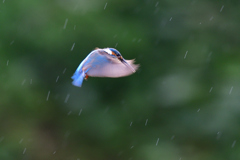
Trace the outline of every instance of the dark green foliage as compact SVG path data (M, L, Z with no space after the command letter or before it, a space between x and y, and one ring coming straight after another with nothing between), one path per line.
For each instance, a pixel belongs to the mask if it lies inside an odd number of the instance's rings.
M122 159L155 160L161 159L174 160L235 160L240 158L239 150L240 126L240 46L240 20L239 1L207 1L187 0L181 1L171 0L165 1L143 0L73 0L37 1L25 0L17 1L3 0L0 5L0 95L0 159L47 160L57 159L72 160L102 160L111 159L118 160ZM89 78L80 89L71 85L71 77L79 64L95 47L103 48L108 47L117 48L125 59L136 59L136 63L140 65L140 69L134 74L128 77L118 78Z

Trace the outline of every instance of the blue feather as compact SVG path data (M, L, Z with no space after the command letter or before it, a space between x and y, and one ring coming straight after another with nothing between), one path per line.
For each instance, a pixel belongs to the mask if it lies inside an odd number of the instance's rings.
M85 77L85 73L82 71L78 72L80 71L76 71L72 77L71 77L73 80L72 84L75 86L80 87L82 86L83 81Z

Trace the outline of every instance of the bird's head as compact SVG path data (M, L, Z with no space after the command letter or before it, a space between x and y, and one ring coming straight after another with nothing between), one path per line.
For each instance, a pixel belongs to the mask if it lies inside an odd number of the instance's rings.
M123 59L123 58L119 51L113 48L106 48L102 50L104 50L104 51L115 58L122 59Z
M104 48L106 49L102 49L110 55L116 58L118 58L119 62L120 60L121 62L132 70L132 72L136 72L134 68L123 58L119 51L113 48Z

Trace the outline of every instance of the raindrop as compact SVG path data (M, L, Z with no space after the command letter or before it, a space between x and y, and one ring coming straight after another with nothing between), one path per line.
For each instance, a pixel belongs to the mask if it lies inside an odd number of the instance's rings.
M234 140L231 147L234 148L235 144L236 144L236 140Z
M66 67L63 71L63 75L65 73L66 69Z
M59 76L57 76L56 81L57 82L59 78Z
M108 112L109 108L108 106L104 111L104 113Z
M24 155L26 151L26 148L24 148L23 153Z
M174 134L171 138L172 141L175 137L175 136Z
M50 91L49 90L47 96L46 101L48 101L50 95Z
M66 28L68 22L68 18L66 18L63 28L63 29L67 29Z
M74 25L74 31L76 29L76 25Z
M184 58L185 59L188 53L188 51L186 51Z
M147 125L148 121L148 119L146 119L145 126Z
M57 152L55 151L52 153L55 154Z
M213 16L208 20L211 21L212 21L214 17Z
M70 115L72 112L73 111L69 111L67 115Z
M6 0L3 0L3 4L5 1Z
M197 111L198 113L200 111L200 107Z
M71 51L73 51L75 44L74 42L71 48Z
M19 142L20 145L23 141L23 137Z
M13 41L15 40L11 41L10 45L11 45L15 42Z
M172 16L169 20L170 22L172 20Z
M118 46L118 43L116 43L115 48Z
M206 60L208 62L210 62L211 58L212 52L210 52Z
M70 94L67 94L66 98L65 99L64 103L68 103L67 102L70 96Z
M233 86L232 86L229 92L229 94L231 94L233 89Z
M0 137L0 141L1 143L4 139L4 136Z
M223 5L220 10L221 13L224 7L224 5Z
M209 93L212 91L213 87L211 87L209 91Z
M69 137L69 136L71 132L70 131L66 131L65 136L65 137Z
M131 122L130 125L131 128L133 122Z
M133 147L132 145L130 149L134 148L134 146Z
M142 39L140 39L139 38L138 43L141 42Z
M30 79L30 84L32 84L32 79Z
M200 22L199 24L201 25L203 23Z
M117 156L121 156L123 152L124 151L120 151L117 155Z
M6 63L7 67L9 63L9 60L7 60L7 65Z
M80 116L82 112L82 110L81 108L78 115Z
M104 7L104 11L105 10L107 6L107 1Z
M24 85L26 81L26 79L23 80L21 85Z
M156 144L157 147L159 140L159 139L158 137Z
M217 132L216 140L217 138L217 140L220 139L220 138L222 134L221 132Z
M159 3L160 2L156 2L155 7L157 7Z

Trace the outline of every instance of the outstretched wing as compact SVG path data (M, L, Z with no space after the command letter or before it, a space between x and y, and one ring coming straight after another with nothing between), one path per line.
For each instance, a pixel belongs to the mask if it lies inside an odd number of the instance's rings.
M122 77L130 75L134 73L129 67L124 64L117 58L113 57L114 56L109 55L103 51L99 50L95 50L91 55L90 59L92 60L87 64L91 64L91 67L87 72L88 75L94 77L114 77L112 78ZM129 65L130 65L136 70L138 69L139 65L134 64L134 60L126 60Z

